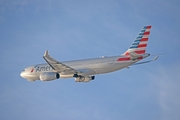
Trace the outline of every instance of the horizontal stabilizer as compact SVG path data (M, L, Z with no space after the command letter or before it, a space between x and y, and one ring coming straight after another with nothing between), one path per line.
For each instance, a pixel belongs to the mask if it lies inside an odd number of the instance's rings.
M153 60L154 61L158 59L159 57L160 56L156 56Z
M137 65L147 63L157 60L159 56L157 56L151 60L147 61L139 62L131 65Z

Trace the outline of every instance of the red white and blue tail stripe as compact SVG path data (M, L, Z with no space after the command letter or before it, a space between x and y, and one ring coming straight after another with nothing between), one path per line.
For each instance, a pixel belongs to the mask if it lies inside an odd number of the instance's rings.
M143 28L134 41L130 47L123 55L129 55L130 52L134 52L138 54L144 54L146 51L147 44L150 33L151 26L144 26Z

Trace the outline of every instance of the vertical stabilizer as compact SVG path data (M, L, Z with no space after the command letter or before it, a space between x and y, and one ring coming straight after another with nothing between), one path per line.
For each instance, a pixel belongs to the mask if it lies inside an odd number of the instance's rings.
M132 52L134 52L138 54L144 54L146 51L146 49L150 33L151 27L152 26L144 26L143 28L134 41L129 48L123 55L128 55Z

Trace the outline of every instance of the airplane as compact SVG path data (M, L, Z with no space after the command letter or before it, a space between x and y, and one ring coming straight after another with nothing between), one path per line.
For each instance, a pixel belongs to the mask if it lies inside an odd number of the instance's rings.
M150 56L150 54L146 52L147 45L150 33L151 27L152 26L144 26L136 38L128 49L128 50L123 53L122 55L106 57L87 59L70 61L60 62L53 58L49 55L48 51L45 51L43 58L47 62L43 64L39 64L25 68L20 74L20 76L28 80L29 81L34 81L38 80L45 81L50 81L55 80L61 78L75 78L76 83L77 82L88 82L95 79L95 75L108 73L116 71L125 68L129 68L129 66L147 63L157 60L158 56L157 55L154 59L142 62L138 62Z

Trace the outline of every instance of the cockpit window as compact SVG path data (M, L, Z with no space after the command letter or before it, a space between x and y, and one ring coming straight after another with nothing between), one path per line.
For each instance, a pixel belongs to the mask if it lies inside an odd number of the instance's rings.
M24 69L23 72L25 71Z

